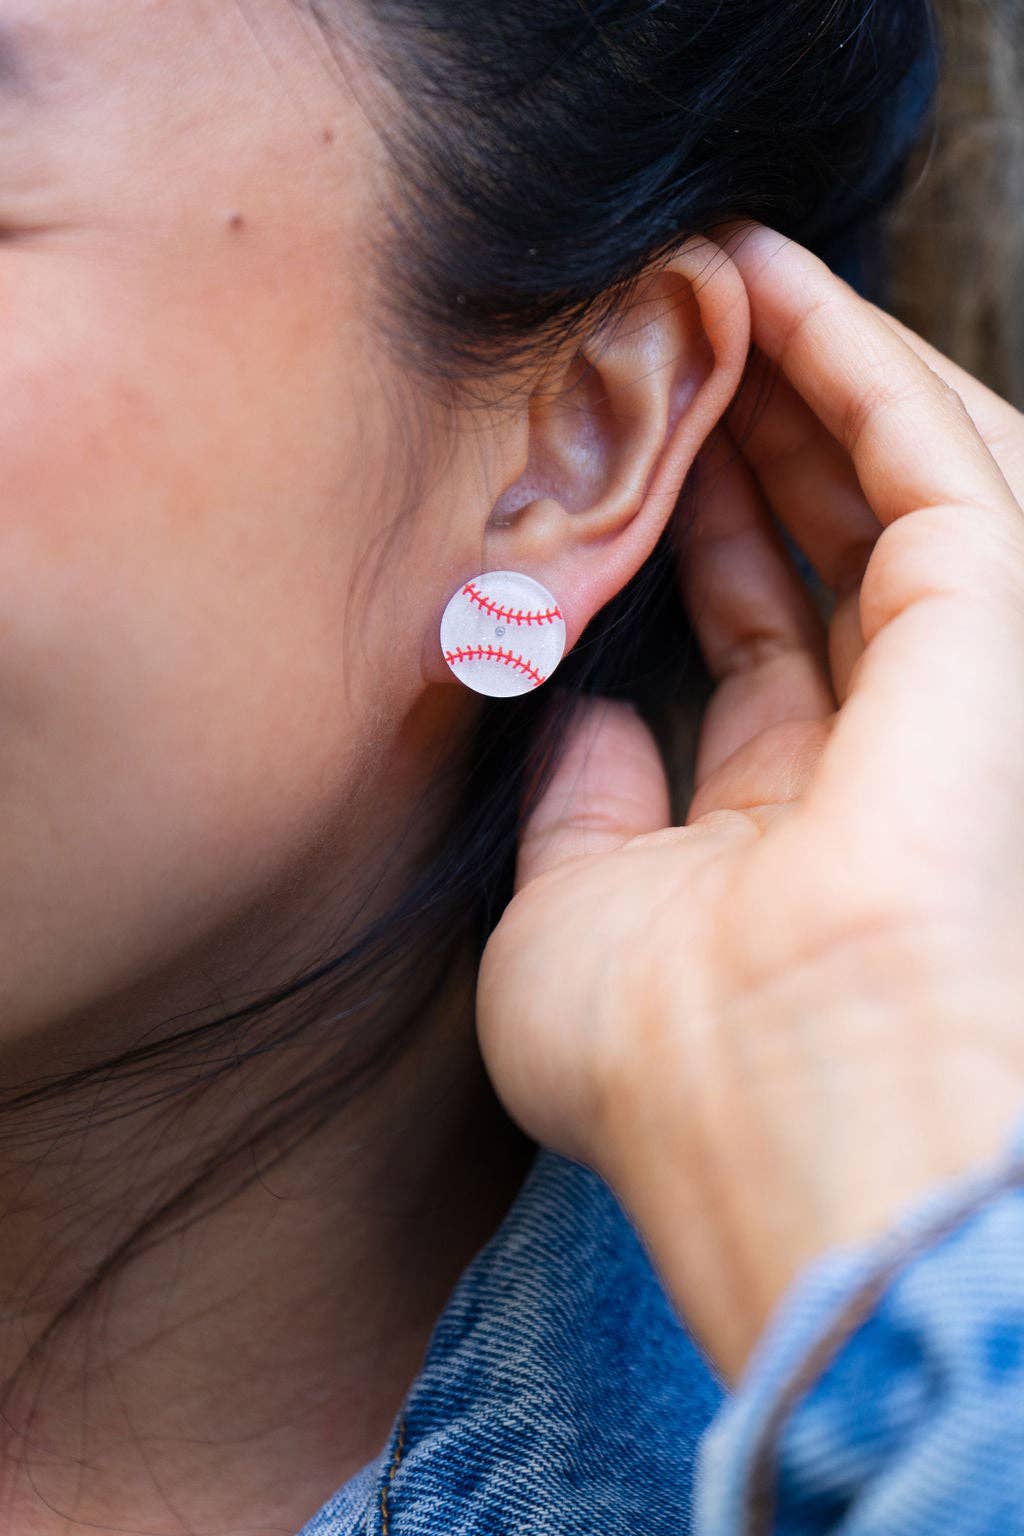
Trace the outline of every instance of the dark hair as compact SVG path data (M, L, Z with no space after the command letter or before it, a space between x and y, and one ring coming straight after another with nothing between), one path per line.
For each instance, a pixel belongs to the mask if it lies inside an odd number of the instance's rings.
M396 171L396 192L378 245L392 314L391 339L425 373L464 382L476 372L535 360L545 345L621 306L638 275L691 234L706 233L726 218L753 216L831 257L852 241L893 189L935 84L936 49L928 0L510 0L357 0L359 45L402 104L396 124L381 124ZM315 0L325 25L339 25L339 0Z
M762 219L814 248L859 280L878 213L894 190L935 85L936 46L928 0L549 0L352 0L302 0L346 47L352 40L399 103L386 131L395 193L381 216L379 256L389 274L381 326L425 383L463 392L483 373L534 367L551 347L625 305L639 274L689 237L737 215ZM675 594L665 538L642 571L595 620L560 670L558 691L482 706L479 733L446 771L461 781L459 812L396 907L332 957L265 996L204 1021L171 1020L133 1049L62 1078L24 1085L0 1106L48 1137L72 1116L77 1096L102 1084L106 1107L80 1098L92 1123L165 1100L170 1110L249 1058L316 1040L318 1059L194 1169L184 1188L154 1192L151 1214L91 1280L92 1289L129 1257L253 1177L252 1147L273 1144L276 1156L332 1117L390 1062L415 1030L459 945L480 948L509 895L519 811L554 759L568 710L586 694L629 695L654 719L686 678L698 689L706 682Z

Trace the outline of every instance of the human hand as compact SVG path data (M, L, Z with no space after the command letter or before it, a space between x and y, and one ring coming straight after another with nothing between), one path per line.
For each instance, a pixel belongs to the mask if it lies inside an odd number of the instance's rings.
M480 972L478 1020L484 1060L507 1110L536 1138L597 1168L622 1197L680 1310L726 1376L736 1376L786 1287L824 1249L876 1235L919 1193L997 1152L1024 1099L1024 417L855 292L808 252L760 225L742 225L730 252L747 285L756 347L782 373L760 417L744 432L746 387L706 452L710 483L680 557L684 598L717 688L701 727L695 795L684 826L670 826L666 778L651 733L627 707L604 702L588 707L521 842L515 895L488 943ZM794 570L769 514L782 521L839 597L827 631Z

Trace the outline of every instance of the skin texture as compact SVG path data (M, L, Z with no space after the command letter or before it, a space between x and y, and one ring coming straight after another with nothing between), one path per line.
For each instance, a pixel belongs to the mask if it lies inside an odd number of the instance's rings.
M138 1256L39 1359L31 1345L149 1209L154 1191L180 1187L225 1133L330 1053L346 999L336 999L301 1046L251 1063L167 1107L101 1082L73 1120L11 1112L0 1127L0 1380L13 1380L0 1441L0 1529L38 1536L100 1531L292 1533L381 1445L449 1288L514 1196L530 1148L516 1124L606 1171L639 1222L682 1310L727 1370L738 1371L783 1285L822 1246L877 1230L905 1198L992 1152L1020 1095L1019 998L1022 431L1018 417L766 230L685 243L601 334L567 341L515 394L504 379L470 416L444 409L384 347L375 320L386 269L368 249L394 187L374 124L390 104L353 49L332 49L301 8L278 0L4 0L0 19L24 61L25 87L0 94L0 290L6 343L0 356L0 807L0 1086L6 1092L217 1012L332 952L395 894L450 809L441 764L469 738L479 701L450 676L436 643L440 611L459 582L499 565L527 571L559 597L570 643L654 547L698 453L726 460L751 333L789 382L708 498L681 579L719 689L703 726L696 798L684 828L667 828L666 787L650 740L635 718L599 708L523 846L519 892L489 949L480 986L480 1033L500 1106L476 1055L471 967L459 964L407 1054L372 1090L240 1195ZM769 508L783 518L842 599L825 633L770 530ZM556 920L569 900L582 915L567 952ZM562 988L560 1007L530 1010L542 981ZM369 1032L387 1021L365 1005L349 1021Z
M682 586L718 689L703 723L696 790L683 827L670 825L665 778L647 727L625 709L598 703L582 717L561 771L522 839L517 894L487 946L480 978L480 1030L488 1066L510 1111L536 1134L601 1169L632 1212L676 1302L726 1376L737 1377L787 1285L827 1248L874 1238L924 1192L997 1156L1024 1101L1021 796L1024 774L1024 424L1019 413L855 293L801 246L751 224L725 240L748 289L754 342L783 378L754 432L741 395L706 452L717 473L680 560ZM829 627L819 619L772 524L773 513L807 551L838 598ZM557 942L558 913L575 913L573 946Z
M6 341L0 357L0 1088L4 1092L174 1032L282 981L328 954L403 888L420 849L450 812L439 763L470 734L478 701L448 674L436 641L440 611L461 580L503 564L529 572L559 596L570 644L655 545L687 471L735 392L747 350L749 317L743 280L709 243L693 242L643 286L625 323L566 347L500 408L445 412L384 348L374 322L382 270L367 251L392 188L373 117L389 105L353 49L331 48L300 6L270 0L2 0L7 85L0 96L0 292ZM161 1194L180 1188L221 1137L328 1053L336 1033L330 1009L311 1044L228 1073L205 1093L153 1108L143 1080L122 1119L123 1086L99 1082L75 1114L7 1112L0 1127L0 1380L11 1382L0 1443L0 1527L23 1536L75 1536L81 1531L292 1533L380 1447L448 1290L512 1199L531 1149L498 1104L478 1061L470 968L455 965L439 1012L373 1090L248 1190L133 1261L36 1359L31 1346ZM365 1008L358 1029L382 1024Z

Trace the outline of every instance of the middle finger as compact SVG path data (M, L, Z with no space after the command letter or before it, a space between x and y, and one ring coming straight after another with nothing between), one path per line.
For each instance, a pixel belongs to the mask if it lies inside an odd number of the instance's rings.
M728 412L729 427L768 504L829 588L839 597L849 592L857 583L882 526L865 498L848 452L834 439L780 371L755 349L751 353L742 387Z

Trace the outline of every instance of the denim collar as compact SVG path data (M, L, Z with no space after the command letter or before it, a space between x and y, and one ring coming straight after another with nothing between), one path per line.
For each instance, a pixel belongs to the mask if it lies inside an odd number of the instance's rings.
M693 1469L697 1442L722 1400L723 1389L674 1313L632 1226L608 1186L592 1171L541 1147L499 1229L465 1269L435 1326L420 1371L381 1451L306 1524L299 1536L596 1536L683 1536L690 1528Z

